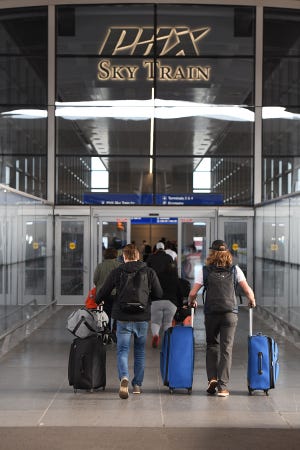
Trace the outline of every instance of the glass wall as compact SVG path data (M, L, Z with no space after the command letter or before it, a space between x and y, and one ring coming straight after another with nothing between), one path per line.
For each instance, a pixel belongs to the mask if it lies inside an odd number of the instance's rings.
M122 198L130 204L169 204L161 197L175 194L188 197L193 205L205 204L212 194L219 194L212 199L215 205L251 205L253 201L253 161L255 8L247 7L195 5L84 5L58 6L56 10L57 31L56 54L57 81L56 88L56 203L61 204L110 204Z
M45 305L53 302L53 208L39 200L30 196L23 195L0 184L0 311L0 335L10 328L22 321L29 318Z
M0 9L0 69L1 73L0 82L0 182L21 191L43 198L47 197L46 183L47 178L47 42L47 8Z
M255 274L255 291L258 304L280 318L294 326L300 330L300 248L298 237L300 226L300 196L295 196L288 199L284 199L256 209Z
M262 113L263 121L263 201L300 191L300 30L300 10L264 8L264 40L263 81L263 109Z

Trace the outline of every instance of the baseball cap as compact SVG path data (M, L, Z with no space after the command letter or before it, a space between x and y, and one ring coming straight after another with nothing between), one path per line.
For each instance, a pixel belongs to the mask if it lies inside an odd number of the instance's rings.
M163 249L164 251L165 246L164 248L164 243L162 242L158 242L156 245L156 249L158 250L159 249Z
M226 243L222 240L215 240L211 245L210 249L216 251L228 251L228 247Z

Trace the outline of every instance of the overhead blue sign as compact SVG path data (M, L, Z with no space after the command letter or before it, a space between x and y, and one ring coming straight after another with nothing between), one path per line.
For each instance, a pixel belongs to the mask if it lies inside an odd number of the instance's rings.
M84 204L95 205L112 205L122 206L145 205L153 205L153 194L122 194L118 193L116 194L96 192L90 192L88 193L84 193L83 198Z
M131 194L113 193L91 192L83 193L83 200L84 204L95 205L129 206L140 205L154 205L154 194ZM207 193L199 194L156 194L155 197L156 202L155 205L170 206L214 206L223 204L223 194Z
M178 219L177 218L173 218L153 217L136 217L131 219L131 224L137 224L139 225L144 224L142 225L149 224L176 224L178 223Z
M174 206L196 206L223 205L223 194L206 193L201 194L176 194L172 195L166 194L156 194L156 205L160 205L167 206L169 205Z

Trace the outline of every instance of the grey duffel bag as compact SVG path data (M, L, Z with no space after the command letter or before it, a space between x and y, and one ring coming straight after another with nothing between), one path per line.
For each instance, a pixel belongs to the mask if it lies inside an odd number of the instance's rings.
M81 338L85 338L92 335L92 334L96 334L99 330L97 323L95 319L95 315L87 309L83 307L75 311L70 314L67 320L67 328L71 333L77 337Z

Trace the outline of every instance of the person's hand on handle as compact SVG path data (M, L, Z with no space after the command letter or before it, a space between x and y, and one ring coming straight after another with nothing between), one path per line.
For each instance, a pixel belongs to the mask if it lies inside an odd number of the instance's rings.
M188 302L189 306L191 306L193 308L197 308L197 304L198 306L196 299L197 295L189 295Z
M248 304L249 308L254 308L256 307L256 303L255 298L250 298L252 299L248 299Z

